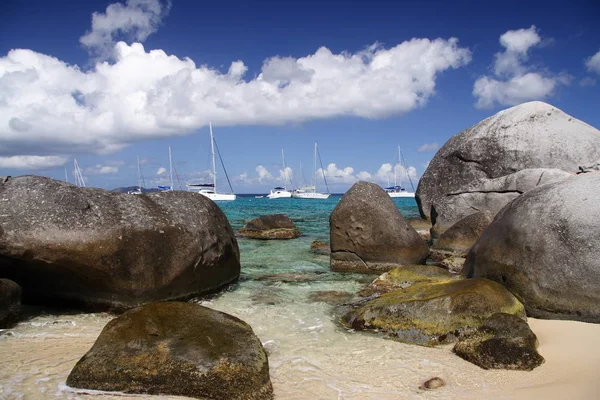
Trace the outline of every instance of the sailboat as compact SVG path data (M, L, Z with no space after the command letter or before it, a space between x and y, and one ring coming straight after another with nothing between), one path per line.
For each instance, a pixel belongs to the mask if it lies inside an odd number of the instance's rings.
M398 164L395 165L394 172L394 186L390 186L385 188L385 190L391 198L415 198L414 186L406 168L406 164L401 151L400 146L398 146ZM397 183L397 170L399 165L402 166L405 172L405 176L409 181L412 187L412 192L408 191L408 190Z
M231 201L236 200L236 195L232 193L218 193L217 190L216 169L215 154L215 142L212 127L212 123L209 123L209 127L211 151L211 165L213 181L212 183L196 184L187 184L188 190L194 191L214 201ZM219 158L224 169L224 165L219 151ZM225 170L226 177L233 193L233 191Z
M137 172L138 184L138 188L127 192L128 194L132 194L136 195L143 194L142 189L142 178L139 155L137 158Z
M169 157L169 185L158 185L158 188L163 192L173 191L173 177L172 173L173 169L172 160L172 155L171 148L169 145L168 149Z
M316 190L317 174L317 155L319 155L319 159L324 181L328 192L329 192L324 170L321 161L320 155L318 151L317 143L315 143L314 150L314 164L312 179L312 185L303 187L297 190L292 193L292 197L302 199L328 199L330 195L329 193L318 193Z
M287 182L287 177L285 160L283 148L282 150L283 173L284 175L284 186L282 187L280 186L273 188L267 196L270 199L285 198L289 198L293 195L292 194L291 192L287 190L286 186Z

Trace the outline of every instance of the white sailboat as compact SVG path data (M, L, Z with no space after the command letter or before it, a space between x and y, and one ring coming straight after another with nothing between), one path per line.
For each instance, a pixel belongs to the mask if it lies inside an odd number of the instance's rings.
M273 188L267 196L269 199L286 198L290 198L293 194L287 190L286 186L287 182L287 176L284 152L282 148L283 175L284 173L284 186L282 187L280 186Z
M317 143L315 143L314 150L314 154L313 173L311 181L312 185L303 187L297 190L292 193L292 197L302 199L328 199L330 195L329 193L319 193L316 191L317 177L317 160L318 150ZM327 188L327 192L329 192L326 179L325 174L322 163L320 163L324 181ZM319 162L320 160L320 154L319 156Z
M171 148L169 145L168 149L169 157L169 185L158 185L157 187L163 192L173 191L173 177L172 172L173 168L172 161L172 155Z
M213 182L204 184L187 184L188 190L196 192L214 201L231 201L236 200L236 195L232 193L218 193L217 190L216 167L215 156L215 142L211 123L209 123L210 140L211 150L211 174L213 178ZM219 152L219 158L223 164L221 157ZM230 183L230 188L233 192L232 188ZM227 179L229 183L229 178L227 178ZM226 171L225 173L227 177Z
M385 188L385 190L391 198L415 198L414 186L410 177L407 170L401 151L400 146L398 146L398 162L395 166L394 171L394 186L390 186ZM408 191L408 190L397 183L397 174L398 166L402 166L405 172L405 176L409 181L412 187L412 192Z
M136 195L143 194L142 189L142 178L139 155L137 158L137 172L138 188L134 190L128 191L128 194L132 194Z
M75 180L75 184L80 187L86 187L85 181L78 163L76 159L74 159L74 170Z

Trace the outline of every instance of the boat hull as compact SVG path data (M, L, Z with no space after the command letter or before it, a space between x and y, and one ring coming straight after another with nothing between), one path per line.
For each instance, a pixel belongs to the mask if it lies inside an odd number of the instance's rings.
M272 192L268 195L266 196L270 199L287 198L288 198L292 197L292 193L288 191L275 191L277 192Z
M206 193L201 191L197 193L208 198L212 200L213 201L231 201L236 200L236 195L234 194L211 193Z
M309 199L324 200L329 198L330 194L317 193L309 192L305 192L303 193L294 193L293 192L292 197L300 199Z
M388 192L388 195L392 198L413 198L415 197L415 193L411 192Z

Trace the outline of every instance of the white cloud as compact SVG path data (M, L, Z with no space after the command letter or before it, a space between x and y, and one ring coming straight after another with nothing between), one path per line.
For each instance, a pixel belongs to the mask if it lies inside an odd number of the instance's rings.
M367 181L371 180L372 176L371 174L365 171L361 171L355 176L360 180Z
M579 83L580 86L585 87L595 86L596 82L596 80L590 77L585 77L581 79Z
M439 149L439 144L436 142L429 144L424 144L418 148L417 152L431 152L435 151Z
M64 165L67 161L67 157L55 156L11 156L7 157L0 157L0 168L15 169L43 169L56 167Z
M478 99L475 105L478 108L490 108L498 104L506 106L518 104L527 101L546 98L552 95L558 86L570 84L571 77L566 74L553 74L549 72L532 71L532 67L524 64L528 59L528 53L532 48L541 46L544 42L539 35L536 27L532 25L530 28L505 32L500 38L500 43L506 50L495 55L494 73L496 77L482 76L476 80L472 93Z
M172 2L162 2L158 0L127 0L125 5L121 3L110 4L106 9L106 13L92 13L92 29L80 38L80 43L93 55L103 59L112 58L112 51L117 37L126 37L133 41L144 42L150 34L156 32L162 20L168 14Z
M373 177L373 180L383 185L393 184L395 183L405 185L410 185L410 179L412 179L413 183L417 181L417 172L415 167L411 166L407 168L399 164L393 165L390 163L383 163Z
M271 57L265 61L260 74L250 81L241 79L247 68L241 61L234 61L226 74L205 65L198 66L189 58L180 59L161 50L146 51L138 42L130 46L121 41L115 45L115 62L98 63L88 72L50 56L24 49L11 50L5 57L0 58L0 148L5 155L33 153L41 154L110 153L141 140L187 134L207 125L210 120L216 125L278 124L351 115L366 118L376 118L405 113L422 106L434 95L437 75L451 68L458 68L470 62L470 50L459 47L457 39L412 39L389 49L378 46L372 46L356 53L333 53L323 46L313 54L298 58Z
M271 173L263 166L262 165L258 165L255 169L258 174L258 178L260 182L267 181L271 180L273 178Z
M329 182L334 184L337 183L353 183L357 181L357 177L354 174L354 169L349 166L342 169L338 168L335 163L330 163L325 170L325 175L328 181ZM323 176L323 170L319 168L317 171L317 176Z
M158 169L156 173L157 176L160 176L166 174L167 170L165 169L167 168L162 167L158 168Z
M94 175L101 175L117 173L119 170L118 166L104 165L98 164L93 167L90 167L86 168L84 172L87 174Z
M597 52L597 53L586 60L585 64L587 68L590 72L594 72L598 74L600 74L600 51Z

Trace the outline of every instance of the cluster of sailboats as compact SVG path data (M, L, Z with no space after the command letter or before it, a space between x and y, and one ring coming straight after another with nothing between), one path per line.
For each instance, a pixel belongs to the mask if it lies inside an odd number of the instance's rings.
M329 198L330 194L325 171L321 159L317 143L314 144L313 168L310 185L303 186L297 189L288 189L288 181L291 185L291 180L287 173L284 151L282 149L282 171L284 184L273 188L266 197L270 199L295 198L300 199L325 200ZM233 193L233 189L219 150L215 141L211 123L209 123L210 145L210 163L212 182L200 183L190 183L186 184L187 189L204 196L214 201L233 201L238 197ZM405 167L406 163L399 146L398 149L398 162L394 168L394 185L384 188L391 198L405 197L414 197L414 185ZM230 189L230 193L218 192L217 187L217 171L216 158L217 154L221 164ZM169 173L170 185L158 186L162 191L173 191L173 169L171 149L169 146ZM398 169L402 165L406 177L412 186L412 192L398 184ZM127 193L136 195L142 193L143 179L139 156L137 162L138 188ZM317 186L319 171L326 189L326 193L318 192ZM79 171L77 163L75 171ZM320 169L316 168L319 161ZM256 197L265 197L261 195Z

